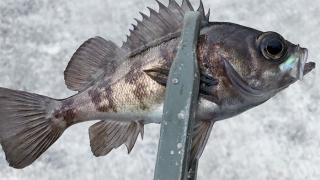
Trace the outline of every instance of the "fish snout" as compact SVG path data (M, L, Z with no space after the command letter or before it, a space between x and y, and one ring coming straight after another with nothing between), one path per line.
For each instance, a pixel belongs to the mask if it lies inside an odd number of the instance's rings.
M301 48L298 44L296 52L287 59L287 60L282 63L279 67L283 73L287 73L291 76L290 77L296 80L303 80L303 76L310 72L311 70L315 68L315 63L313 62L308 62L307 64L308 54L308 49L304 48Z

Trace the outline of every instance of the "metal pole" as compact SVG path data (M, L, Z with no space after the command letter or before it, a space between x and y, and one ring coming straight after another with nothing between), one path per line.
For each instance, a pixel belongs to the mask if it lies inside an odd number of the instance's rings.
M163 119L161 126L160 136L157 159L154 180L186 180L188 177L188 170L191 147L192 133L194 126L194 121L198 103L198 97L200 77L196 55L197 42L200 29L200 13L193 11L185 14L181 36L182 42L172 65L170 71L166 87L166 94L164 106ZM189 177L196 176L196 167L194 171Z

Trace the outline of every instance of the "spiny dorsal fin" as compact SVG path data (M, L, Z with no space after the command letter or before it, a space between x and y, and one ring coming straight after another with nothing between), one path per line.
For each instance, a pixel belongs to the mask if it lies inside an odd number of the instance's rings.
M65 75L65 82L68 88L76 91L80 91L92 83L100 75L105 72L109 72L113 70L126 59L124 57L135 55L145 50L150 47L158 45L173 38L180 36L182 24L185 12L194 10L189 0L183 0L182 5L178 5L175 0L169 0L169 5L167 7L157 0L156 0L159 5L159 11L158 13L154 10L150 8L150 16L140 13L143 17L142 21L135 19L137 21L137 25L133 25L133 30L130 30L130 36L127 36L127 40L120 49L113 41L108 41L100 37L92 38L83 43L73 55L64 73ZM202 19L202 26L206 25L209 21L209 13L205 16L202 1L200 1L200 5L197 11L200 12Z
M211 9L209 9L207 14L205 15L204 7L202 1L200 1L200 4L198 9L197 10L199 13L200 11L200 14L202 17L201 16L202 20L202 24L207 24L209 22L210 10Z
M154 10L148 7L150 11L150 16L140 13L143 17L142 21L135 19L137 21L137 25L133 25L133 30L130 30L130 34L127 38L127 41L123 43L122 48L131 51L130 55L134 55L145 50L150 47L155 46L161 43L176 37L180 36L184 16L185 12L194 10L189 0L183 0L182 4L180 7L175 0L169 0L169 4L167 7L157 0L156 1L159 6L159 11L158 13ZM202 26L208 24L210 12L206 15L205 15L202 1L200 1L200 5L197 11L201 14L202 22Z
M144 125L139 121L129 122L107 121L100 121L89 128L90 143L91 149L94 155L98 157L99 156L103 156L109 153L113 149L117 148L123 144L125 144L128 150L128 154L130 153L140 132L142 139L143 137L144 129Z
M81 45L74 54L71 59L64 73L65 77L65 82L68 88L72 90L79 91L85 87L102 73L105 71L110 71L118 66L121 62L119 59L127 53L120 48L114 43L112 41L108 41L100 37L96 37L88 40Z

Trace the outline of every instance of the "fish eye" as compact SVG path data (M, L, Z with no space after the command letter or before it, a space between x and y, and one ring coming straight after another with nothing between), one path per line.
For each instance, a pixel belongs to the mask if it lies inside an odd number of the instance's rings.
M269 32L265 33L259 37L258 36L257 42L259 43L260 47L260 49L265 58L271 60L280 60L286 53L286 44L284 39L279 34L272 32Z
M281 42L277 40L272 40L268 42L264 50L270 55L275 56L279 54L283 51L283 46Z

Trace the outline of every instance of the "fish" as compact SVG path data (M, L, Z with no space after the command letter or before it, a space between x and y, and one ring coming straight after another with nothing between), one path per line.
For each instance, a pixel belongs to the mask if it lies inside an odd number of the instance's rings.
M0 87L0 143L10 166L19 169L27 167L43 154L63 133L69 127L78 123L94 120L102 120L89 127L90 146L93 153L97 157L107 155L110 151L119 147L123 144L127 147L128 153L131 152L139 135L144 136L144 125L152 123L162 123L162 114L166 85L170 67L177 52L181 45L181 31L184 15L188 11L198 11L201 16L201 27L196 52L200 73L200 80L198 110L193 134L191 159L195 159L200 157L204 149L214 123L218 121L230 118L257 106L265 102L282 90L299 80L315 68L315 62L307 62L308 50L286 40L278 33L269 31L264 32L240 25L227 22L209 22L210 10L206 13L201 0L199 8L195 10L188 0L183 0L180 6L173 0L169 0L168 7L158 1L159 7L158 12L150 8L150 15L142 14L142 20L136 19L137 23L130 32L126 40L121 47L109 40L98 37L91 38L82 44L73 55L64 73L65 83L70 90L78 91L73 96L63 99L56 99L37 94Z

